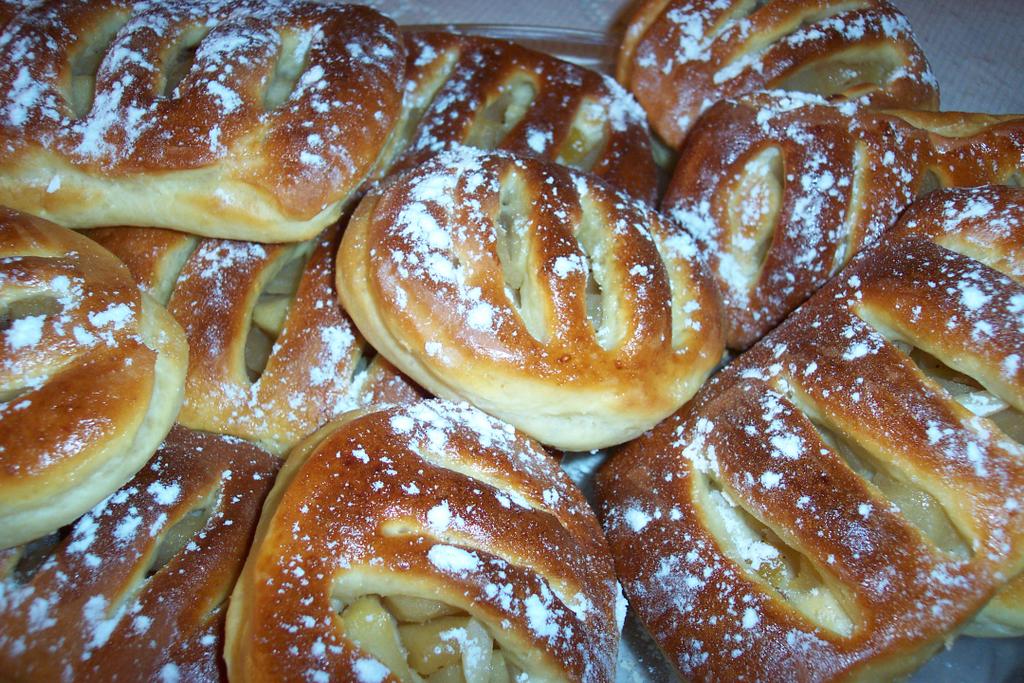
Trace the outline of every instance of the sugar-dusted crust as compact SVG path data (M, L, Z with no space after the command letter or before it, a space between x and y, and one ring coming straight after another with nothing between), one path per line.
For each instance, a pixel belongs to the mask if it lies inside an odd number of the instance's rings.
M875 241L916 197L937 187L1019 183L1024 172L1024 117L952 112L872 111L852 104L830 105L816 97L782 93L764 93L721 102L707 112L689 135L661 208L693 234L721 290L726 309L727 345L744 349L773 328L847 262L862 247Z
M29 545L0 552L0 667L9 681L133 680L226 681L222 660L225 602L244 561L259 515L260 507L273 482L278 462L273 456L241 440L194 432L176 425L150 463L126 485L92 509L67 529L49 550Z
M676 409L693 394L722 356L719 301L687 234L639 201L627 198L598 179L541 161L458 147L368 193L351 218L338 255L338 293L347 310L372 345L408 375L436 395L468 401L549 445L570 450L597 448L631 439Z
M678 148L702 112L719 100L769 88L816 94L831 98L853 100L876 107L938 108L938 85L904 15L885 0L776 0L762 4L751 0L647 0L640 5L628 28L620 50L617 77L632 91L648 113L653 127L671 146Z
M234 435L253 441L281 456L294 445L328 421L349 410L376 402L399 402L421 398L423 392L368 346L336 300L334 267L341 229L335 224L313 241L288 245L271 245L194 237L166 230L113 228L93 230L87 233L124 259L144 288L166 300L168 311L182 324L189 342L190 363L179 422L194 429ZM251 377L247 361L250 329L268 324L262 313L276 308L267 334L274 338L256 378ZM280 293L268 293L282 269L301 272L296 283L285 283Z
M514 429L470 407L434 400L405 406L353 412L314 435L294 450L267 501L252 551L230 601L225 659L233 681L292 680L307 676L333 680L358 680L360 671L377 671L382 681L388 670L350 639L338 624L335 603L348 604L363 594L402 595L439 601L463 610L485 625L503 652L533 681L612 681L622 609L605 543L591 509L554 459Z
M171 426L180 407L189 351L180 326L159 304L140 292L125 265L87 238L45 221L0 208L0 491L0 549L35 539L69 523L126 482L147 461Z
M658 191L658 179L645 114L633 97L611 78L540 52L501 40L433 32L408 34L407 76L402 115L385 157L398 155L394 169L408 169L455 143L487 149L504 149L518 154L557 162L597 175L635 197L653 203Z
M600 473L598 485L604 523L626 594L644 624L683 675L711 679L789 680L882 679L908 673L961 629L1024 564L1024 448L1006 432L999 416L975 411L978 395L955 395L924 372L923 352L1005 403L1015 421L1024 405L1024 346L1022 268L1019 246L1004 251L998 244L1022 244L1024 191L1004 187L936 192L910 210L900 229L853 263L775 331L713 379L685 409L618 453ZM976 240L998 259L961 247ZM927 215L927 226L913 225Z
M356 190L374 164L399 113L405 51L395 25L369 8L298 0L173 0L155 3L108 0L87 2L48 0L17 14L0 36L0 203L48 218L66 226L131 225L175 228L212 236L273 242L310 239L339 216L344 201Z

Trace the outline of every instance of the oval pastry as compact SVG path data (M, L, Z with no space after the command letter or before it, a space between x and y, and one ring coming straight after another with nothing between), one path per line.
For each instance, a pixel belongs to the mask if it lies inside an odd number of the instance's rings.
M469 683L512 681L612 681L623 610L601 532L589 506L553 458L514 429L470 407L434 400L405 406L351 413L306 440L291 454L265 506L252 551L229 603L226 652L229 674L233 681L292 680L463 680Z
M722 292L726 312L727 346L744 349L770 330L849 261L859 248L876 241L915 198L938 187L1021 183L1024 173L1024 117L951 112L871 111L849 103L833 107L817 97L780 93L764 93L718 103L703 116L688 137L662 205L662 211L676 219L696 240Z
M644 111L627 91L609 77L507 41L471 36L426 32L408 35L407 76L402 115L386 155L400 155L393 170L409 169L455 143L486 150L499 149L555 162L598 175L633 196L654 203L658 190L658 177Z
M395 365L436 395L465 400L511 423L542 442L566 450L586 450L621 442L649 428L689 398L721 357L722 347L717 291L706 278L689 236L640 202L628 199L600 181L553 164L460 148L445 153L369 193L354 212L338 255L338 292L346 309L368 340Z
M115 228L90 230L89 235L124 259L144 288L167 302L168 311L182 324L189 342L191 358L179 422L194 429L229 434L253 441L281 456L300 440L343 412L376 402L401 402L419 399L423 393L366 344L336 300L334 262L340 239L340 226L334 225L316 239L305 243L271 245L194 237L168 230Z
M693 678L784 680L882 680L906 675L963 629L986 604L991 605L970 628L980 632L1020 632L1022 609L1013 591L996 593L1024 569L1024 363L1024 259L1024 191L1007 188L938 191L907 212L907 220L876 248L864 253L770 335L719 374L683 410L619 452L599 474L598 488L604 524L630 605L682 674Z
M53 681L94 680L226 681L222 661L225 602L244 561L264 497L274 481L278 459L238 439L199 433L175 426L151 462L128 483L68 528L28 545L0 552L0 669L14 680Z
M124 264L88 238L42 220L0 209L0 491L0 549L38 538L70 522L125 483L147 461L171 427L180 407L189 351L180 327L160 305L141 293Z
M222 0L147 2L124 0L72 3L49 0L23 10L3 30L0 52L0 203L77 228L119 224L175 228L211 236L273 242L309 239L337 219L347 198L359 187L377 159L399 113L405 52L395 24L368 8L297 0Z
M873 106L937 110L939 102L938 85L904 15L885 0L858 0L850 3L836 0L644 0L628 27L620 51L617 76L635 95L648 114L654 129L671 147L678 148L701 113L720 100L758 91L776 89L856 101Z

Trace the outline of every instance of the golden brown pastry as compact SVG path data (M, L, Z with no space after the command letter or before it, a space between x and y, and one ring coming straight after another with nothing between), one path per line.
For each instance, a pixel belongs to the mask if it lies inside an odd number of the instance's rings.
M1024 190L1005 188L937 191L910 210L902 227L855 261L771 334L720 373L683 410L619 452L599 474L598 489L605 527L626 594L640 619L683 675L697 678L784 680L884 680L907 674L959 632L1024 565L1024 449L1021 445L1024 402L1024 258ZM986 610L981 618L1007 627L1020 626L1020 602L1006 611ZM1012 594L1001 594L996 603L1016 600Z
M310 239L339 217L343 205L371 170L399 114L405 51L394 23L366 7L297 0L172 0L157 3L120 0L80 3L47 0L21 11L4 30L0 60L0 203L77 228L119 224L175 228L210 236L271 242Z
M19 13L24 6L23 0L0 0L0 30L15 16Z
M464 148L453 148L368 194L357 208L346 230L338 256L338 291L345 308L371 344L410 377L439 397L465 400L557 448L581 451L619 443L645 431L689 399L723 355L717 291L707 278L687 234L640 202L626 197L598 179L550 163Z
M0 552L0 668L6 681L227 681L222 662L225 602L244 561L259 515L261 503L273 482L278 460L269 454L238 439L193 432L176 425L152 461L127 484L67 528L27 545Z
M878 113L849 104L833 106L818 98L798 94L764 93L719 103L705 114L688 138L661 208L694 236L722 292L726 313L727 345L732 348L746 348L771 329L850 260L851 256L891 226L913 199L938 187L1020 183L1024 172L1024 117L966 113L893 111Z
M617 78L632 91L649 115L653 129L673 147L678 149L701 113L720 100L762 90L780 90L814 94L833 99L853 100L873 106L936 109L939 103L938 85L904 15L885 0L775 0L767 3L754 0L644 0L628 26L620 51Z
M264 508L252 550L229 604L225 656L231 681L329 680L510 682L514 680L611 682L624 608L599 526L581 493L544 450L512 428L468 406L433 400L375 411L367 409L348 414L302 443L289 457Z
M408 169L455 143L488 150L499 149L555 162L598 175L637 198L654 203L659 184L645 114L633 97L611 78L510 42L480 37L428 32L407 35L408 47L406 84L402 115L385 157L399 155L394 169Z
M998 187L937 192L911 206L904 214L893 233L893 239L904 234L926 235L942 246L968 256L1002 273L1019 285L1024 285L1024 192ZM1007 351L999 375L992 375L980 381L972 376L983 371L977 365L971 374L953 371L937 362L920 363L921 370L971 412L991 420L1009 437L1018 444L1024 444L1024 421L1020 411L1024 401L1024 383L1012 372L1024 356L1024 345L1019 337L999 339ZM1019 575L990 601L983 611L964 629L964 634L985 637L1018 637L1024 635L1024 575ZM1011 309L1017 317L1019 333L1024 298L1011 299ZM972 331L972 338L985 335L987 327L981 320ZM957 287L969 298L974 294L968 282Z
M229 434L253 441L280 456L324 423L353 408L377 402L400 402L420 398L423 393L367 345L338 304L334 286L334 261L340 239L340 226L334 225L317 239L303 243L271 245L194 237L166 230L113 228L92 230L88 234L122 258L147 290L167 301L168 309L183 326L189 341L191 358L179 422L194 429Z
M0 483L0 549L17 545L44 535L72 521L130 479L151 456L172 425L180 407L188 359L188 347L180 326L159 304L140 292L125 265L89 239L54 224L0 208Z

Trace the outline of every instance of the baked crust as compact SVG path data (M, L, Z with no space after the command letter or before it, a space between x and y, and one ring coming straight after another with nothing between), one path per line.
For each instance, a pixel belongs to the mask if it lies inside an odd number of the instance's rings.
M994 188L938 191L910 209L901 225L876 248L866 252L772 333L719 374L683 410L616 454L597 477L603 522L630 604L677 668L686 676L702 679L825 680L841 679L880 680L907 674L962 629L1024 565L1024 465L1019 412L1024 404L1024 334L1021 322L1024 190ZM1000 416L970 407L981 402L977 392L1003 400L1018 433L1012 438ZM954 396L953 384L934 378L928 364L979 388Z
M503 654L533 681L612 681L623 606L616 603L617 586L600 528L583 497L552 457L512 428L468 406L433 400L400 407L356 411L329 425L296 448L287 461L263 511L253 548L229 604L225 656L232 681L291 680L313 671L326 680L355 680L360 672L375 671L383 681L389 670L340 628L338 613L367 594L427 599L458 608L484 624Z
M139 3L128 0L70 3L51 0L23 10L4 29L0 54L0 203L77 228L119 224L173 228L210 236L271 242L309 239L338 218L344 203L371 170L400 111L404 48L394 23L366 7L287 0L216 0Z
M745 349L770 330L843 266L862 247L875 241L917 197L937 187L1019 183L1024 171L1024 117L952 112L873 111L850 104L831 106L819 98L783 93L764 93L718 103L704 115L688 137L661 208L694 236L722 293L726 314L727 343L730 348Z
M236 439L194 432L176 425L150 463L124 487L97 505L63 533L45 541L0 552L0 584L5 599L0 600L0 665L7 681L114 680L128 676L134 680L227 681L222 662L225 601L240 571L259 516L260 506L276 475L278 460L264 451Z
M140 292L126 267L108 252L86 238L45 221L0 208L0 318L4 335L0 348L0 496L0 548L11 547L44 535L75 519L126 482L148 460L170 428L180 407L189 351L180 326L159 304Z
M585 450L623 442L657 423L691 396L723 355L718 298L687 235L641 202L627 198L598 179L535 160L459 148L444 153L368 194L354 212L338 254L338 293L346 309L371 344L409 376L436 395L468 402L513 424L540 441L565 450Z
M408 33L407 73L402 115L385 157L398 155L393 170L409 169L455 143L488 150L501 149L521 155L560 163L601 177L635 197L654 204L658 191L658 172L654 161L646 115L631 95L612 79L590 70L507 41L435 32Z
M351 409L377 402L397 403L423 398L423 392L368 346L338 303L334 285L335 257L340 240L340 225L333 225L314 241L273 245L200 238L165 230L112 228L89 231L89 235L124 259L142 285L155 295L164 295L168 309L185 329L191 356L179 422L191 428L246 438L283 457L292 446L330 420Z
M762 3L751 0L647 0L641 4L628 27L620 50L617 78L632 91L648 113L654 130L674 148L678 148L701 113L719 100L757 91L776 89L810 93L835 99L854 100L871 106L937 110L939 103L938 85L904 15L885 0L842 2L835 0L778 0Z

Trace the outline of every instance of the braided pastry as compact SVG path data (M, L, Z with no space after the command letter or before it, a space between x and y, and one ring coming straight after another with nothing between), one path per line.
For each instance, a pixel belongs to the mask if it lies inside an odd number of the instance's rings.
M282 456L299 440L346 410L376 402L400 402L419 398L422 393L380 356L376 357L338 305L334 285L334 260L340 240L340 228L335 224L318 239L303 243L273 245L206 239L164 230L115 228L91 230L88 234L122 258L146 289L167 301L168 309L184 327L192 353L179 422L194 429L230 434L253 441Z
M276 475L277 459L253 446L232 438L198 433L176 426L152 461L124 487L100 503L68 529L22 547L0 552L0 670L16 681L98 680L225 681L222 659L225 600L241 568L258 518L260 506Z
M606 530L627 595L640 618L684 675L702 679L825 680L850 677L877 681L905 675L957 633L1024 564L1024 419L1024 308L1024 191L1006 187L936 192L909 211L903 227L857 260L777 329L711 381L685 409L617 454L599 475L598 490ZM979 625L1021 629L1021 603L1007 593L996 599L1009 610L986 610Z
M558 449L585 450L622 442L652 426L691 397L722 356L718 295L706 277L687 234L642 204L619 194L598 179L535 160L458 148L443 154L367 195L352 216L338 255L338 291L344 306L371 344L408 375L436 395L466 400Z
M252 551L229 603L225 655L231 680L386 680L464 680L468 683L531 681L611 681L624 609L601 532L589 506L552 457L510 427L470 407L434 400L405 406L351 413L304 441L290 456L265 506Z
M659 187L645 114L630 94L612 79L545 54L506 41L441 33L413 33L408 37L407 82L402 115L386 156L400 154L396 169L409 169L454 143L485 149L504 149L517 154L549 160L596 174L637 198L653 203Z
M171 427L180 406L189 350L180 327L163 308L139 291L127 268L108 252L81 235L41 220L0 209L0 491L0 549L38 538L70 522L125 483L147 461Z
M367 8L299 0L172 0L157 3L114 0L72 3L48 0L23 10L4 30L0 43L0 202L74 228L121 224L176 228L212 236L273 242L309 239L339 217L342 206L371 170L400 111L404 52L395 24Z
M633 92L647 113L656 132L673 147L678 149L701 113L718 101L769 88L813 94L833 99L855 100L872 106L935 110L939 105L938 85L904 15L885 0L774 0L766 3L753 0L645 0L632 20L621 45L617 78Z
M878 113L848 104L833 107L818 98L766 92L718 104L706 113L688 138L661 208L691 232L717 281L725 303L728 347L745 348L764 335L836 272L863 246L874 242L915 198L937 187L995 183L1020 184L1024 170L1024 116L897 111Z

